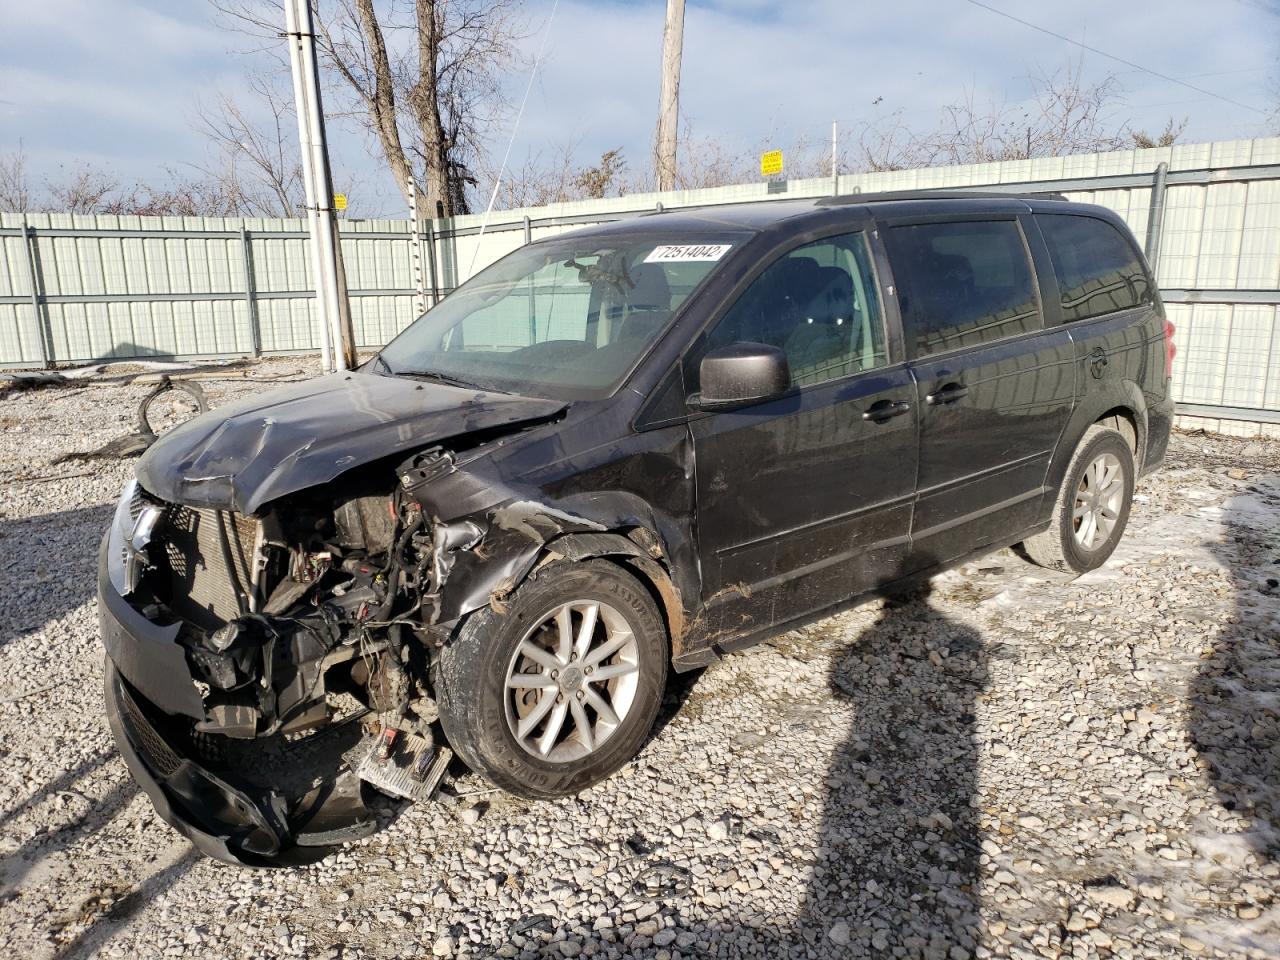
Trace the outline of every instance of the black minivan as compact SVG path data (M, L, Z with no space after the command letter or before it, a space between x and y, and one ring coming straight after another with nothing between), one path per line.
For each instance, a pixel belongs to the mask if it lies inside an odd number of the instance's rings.
M421 317L362 368L297 384L202 415L165 436L142 458L102 546L99 593L110 723L121 752L162 815L210 856L256 865L306 861L374 828L370 790L418 800L433 795L455 755L501 788L531 798L561 797L601 780L635 755L650 734L669 670L685 671L983 552L1014 545L1037 563L1080 573L1105 562L1125 529L1135 479L1161 462L1171 429L1171 331L1143 255L1119 217L1099 207L1033 197L922 193L747 204L645 216L530 243L482 272Z

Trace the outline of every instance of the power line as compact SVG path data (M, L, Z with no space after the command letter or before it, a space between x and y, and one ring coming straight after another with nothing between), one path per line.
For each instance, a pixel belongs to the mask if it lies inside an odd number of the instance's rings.
M495 181L492 193L481 224L468 273L474 273L475 264L488 221L492 212L519 128L539 68L542 62L547 42L558 7L559 0L554 0L531 71L527 86L512 128L511 136Z
M1095 54L1122 64L1138 71L1184 87L1206 96L1258 114L1266 115L1267 111L1229 98L1117 56L1043 27L991 6L978 0L966 0L966 2L1000 16Z

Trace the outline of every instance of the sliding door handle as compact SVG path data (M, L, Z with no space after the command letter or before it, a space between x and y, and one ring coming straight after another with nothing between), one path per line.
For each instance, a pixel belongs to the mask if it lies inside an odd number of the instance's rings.
M952 382L925 396L926 403L930 405L939 405L951 403L968 395L968 388L960 383Z
M911 408L910 404L904 401L882 400L869 407L862 415L862 420L878 423L882 423L892 418L908 413Z

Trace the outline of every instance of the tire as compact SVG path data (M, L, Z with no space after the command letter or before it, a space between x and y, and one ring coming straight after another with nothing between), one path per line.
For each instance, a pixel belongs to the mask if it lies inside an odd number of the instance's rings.
M471 615L441 652L433 677L441 722L449 744L466 764L509 793L536 800L574 794L610 776L639 752L653 727L664 693L668 662L668 644L664 622L649 592L635 576L604 559L554 563L534 573L498 610L488 607ZM568 606L572 647L567 665L561 663L562 611ZM582 655L583 626L593 605L597 608L589 646ZM558 736L546 736L559 714L561 726ZM587 674L609 672L609 680L590 679ZM517 738L527 722L531 733ZM622 643L614 653L607 648Z
M1081 574L1100 567L1110 556L1124 533L1131 508L1136 471L1133 451L1123 434L1111 427L1095 423L1085 434L1072 457L1056 500L1049 529L1020 544L1030 561L1047 568ZM1112 498L1102 497L1097 502L1091 497L1089 486L1099 474L1093 473L1086 482L1086 474L1099 462L1105 465L1118 464L1120 488ZM1077 496L1089 498L1082 506L1088 510L1094 501L1105 507L1109 498L1114 509L1094 515L1094 536L1091 544L1088 539L1090 516L1076 518ZM1107 512L1115 514L1102 536ZM1104 491L1111 488L1115 480L1108 480Z

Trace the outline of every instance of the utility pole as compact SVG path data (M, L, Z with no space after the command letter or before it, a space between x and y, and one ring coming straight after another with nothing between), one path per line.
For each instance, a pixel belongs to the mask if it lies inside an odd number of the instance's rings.
M337 228L332 209L333 188L324 127L323 108L316 58L313 17L310 0L285 0L286 35L289 45L299 132L311 247L311 258L324 369L351 369L355 364L354 338Z
M839 160L838 137L838 121L832 121L832 147L831 164L832 186L832 195L835 196L839 194Z
M667 0L667 10L664 34L660 108L656 150L657 169L659 189L663 191L673 190L676 185L677 130L679 117L679 92L685 8L684 0Z

